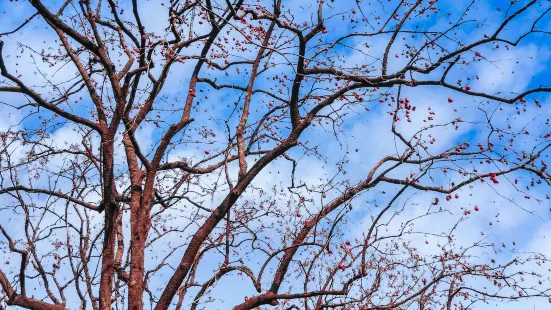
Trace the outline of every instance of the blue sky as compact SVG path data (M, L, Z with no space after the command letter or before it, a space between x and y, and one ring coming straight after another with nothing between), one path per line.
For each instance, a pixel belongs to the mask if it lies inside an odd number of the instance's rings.
M454 235L457 247L466 247L483 239L487 242L509 245L499 253L473 252L473 260L482 262L492 258L506 262L519 253L537 251L549 255L550 205L545 196L550 191L543 185L527 190L514 186L516 177L526 186L531 177L521 173L501 180L500 184L484 184L462 189L457 193L461 198L445 202L445 195L409 190L395 202L392 212L404 209L393 218L383 234L396 232L401 222L427 213L435 197L439 197L446 212L419 218L411 229L425 233L408 235L405 239L428 255L437 252L439 239L429 234L449 230L461 219ZM397 88L362 94L367 100L363 104L347 105L344 100L333 105L346 105L346 113L341 113L336 135L331 124L320 124L304 133L300 141L311 147L318 146L318 155L299 147L287 153L298 161L294 184L307 184L312 187L327 188L327 179L333 179L334 189L327 193L327 200L336 197L346 186L363 180L375 163L385 156L398 154L405 149L391 133L392 107L378 101L385 92L396 97ZM474 146L485 141L490 131L485 118L491 113L491 125L501 128L511 125L510 132L530 132L515 138L515 152L529 151L544 140L540 137L550 131L547 120L551 118L550 99L546 93L527 97L528 104L505 105L434 86L402 87L401 98L408 98L417 109L410 123L401 122L397 128L408 137L425 126L429 111L434 113L434 123L447 123L460 117L463 121L456 130L455 126L437 127L426 131L437 141L429 148L432 155L466 142ZM477 91L509 97L528 89L548 84L551 44L547 34L534 34L527 37L515 48L504 43L484 45L464 54L471 61L477 52L484 56L475 61L459 65L447 76L450 83L460 79ZM170 151L166 160L186 159L195 162L203 159L205 150L212 152L225 146L226 120L233 133L239 120L238 106L244 100L239 92L231 90L215 91L205 83L198 87L200 104L194 114L195 122L181 138L186 142ZM51 67L30 58L30 49L59 49L54 32L41 20L34 20L21 31L4 37L6 60L9 70L18 70L24 81L46 94L53 91L49 82L62 82L72 78L75 71L71 65ZM358 16L356 1L341 1L328 3L325 14L332 17L325 22L326 33L313 41L324 43L350 32L370 32L377 22L377 16L387 17L397 1L374 1L362 0L360 6L371 24L364 23ZM381 35L374 37L353 37L315 60L312 66L334 61L334 66L356 73L353 69L366 65L365 69L378 72L389 35ZM174 67L157 103L161 116L160 129L150 121L140 128L137 137L145 152L149 152L167 127L180 114L161 110L171 103L183 102L194 60ZM464 18L465 24L439 43L448 50L458 49L457 41L466 42L480 39L494 31L507 12L505 1L476 1ZM175 254L167 261L174 266L181 258L186 238L198 228L190 219L197 214L188 204L183 203L160 219L154 219L154 228L166 227L184 232L168 234L147 257L147 268L155 268L162 254L176 248ZM340 241L362 239L377 207L386 204L397 186L385 184L356 198L339 235ZM246 193L236 206L236 210L246 210L247 205L283 198L272 188L285 189L290 185L291 163L285 160L277 160L263 171L251 185L269 193L267 198L255 196L254 192ZM241 275L233 274L224 278L209 293L204 309L228 309L256 293L250 282ZM45 111L26 117L25 110L17 110L7 105L18 106L26 100L17 94L1 94L0 99L0 131L40 128L42 118L50 119L52 114ZM320 198L297 188L299 194L313 199L313 203L302 205L291 199L289 204L281 203L283 219L262 218L251 223L252 227L275 225L274 229L297 229L296 213L312 214L322 206ZM438 1L439 12L407 23L406 29L436 30L455 22L471 1ZM269 70L259 78L256 87L264 89L282 88L281 96L287 97L292 80L282 86L273 80L274 76L293 75L293 69L285 62L296 60L296 41L290 40L283 54L273 56ZM34 12L29 3L0 1L0 32L11 30ZM160 22L167 10L156 1L141 1L140 7L148 33L164 34L166 25ZM503 38L515 38L531 27L530 21L550 7L547 1L538 1L534 7L509 24L503 31ZM65 168L67 163L62 156L50 162L48 167L34 167L21 170L21 179L36 186L46 186L48 173ZM72 125L61 121L48 129L51 145L58 147L81 142L81 132ZM426 39L399 35L390 52L389 71L400 70L408 60L402 52L406 44L421 44ZM283 1L285 9L294 12L294 22L310 22L316 5L314 0L301 1ZM237 65L240 71L230 70L228 76L214 70L205 70L204 74L222 83L233 83L245 87L250 67ZM0 223L20 239L22 218L10 208L0 209ZM202 262L197 274L197 282L206 281L220 264L221 255L213 255ZM547 299L530 299L511 304L501 305L500 309L544 309L548 304ZM225 186L221 191L203 196L203 191L192 197L201 200L205 207L215 207L226 194ZM256 94L251 121L257 121L273 99ZM150 279L151 290L162 289L172 272L171 268L163 268ZM243 252L234 257L248 262L256 274L266 256ZM75 105L63 106L89 118L90 101L85 94ZM207 187L223 183L223 171L199 178L198 182ZM447 185L462 178L456 174L435 173L431 182ZM14 144L11 155L16 159L26 156L28 148ZM50 202L43 196L34 198L34 203L60 208L62 202ZM393 177L405 177L415 170L415 166L393 171ZM328 87L336 81L304 81L306 86ZM116 158L120 174L125 173L124 156L121 147ZM283 136L288 133L289 120L282 116L278 131ZM551 18L547 16L538 23L540 30L551 31ZM67 292L68 308L78 307L76 294ZM232 60L253 55L250 51L232 51ZM217 136L201 139L199 133L203 125ZM433 50L425 55L428 62L439 57L439 50ZM300 283L291 281L285 284L283 290L293 291ZM9 265L0 265L13 272L18 258L13 256ZM436 70L432 74L414 79L438 78L444 70ZM41 177L31 181L31 171L44 169ZM476 204L481 210L469 216L463 216L464 210L472 210ZM59 226L54 217L44 216L44 222ZM91 191L86 200L98 202L99 196ZM71 185L67 180L59 182L59 187L66 191ZM337 164L344 159L346 175L337 169ZM495 304L485 305L479 303L475 309L495 308ZM101 216L91 216L92 223L101 224ZM467 169L474 168L472 163L458 163ZM534 107L534 99L540 100L542 108ZM235 175L238 167L230 165L230 173ZM0 200L9 205L11 200L3 195ZM123 2L120 7L130 11L129 3ZM90 173L90 181L97 181L97 174ZM48 6L57 7L57 1L48 1ZM45 254L52 250L52 246L44 245ZM509 142L498 141L501 150ZM308 51L307 55L314 55L318 48ZM541 276L549 282L548 271ZM513 10L527 1L518 1ZM198 26L200 30L207 31L208 26ZM271 242L277 244L280 240L275 236ZM229 37L240 38L234 31ZM226 48L233 47L231 38ZM74 213L70 221L78 221ZM273 261L268 269L277 267ZM352 17L359 23L349 23ZM189 306L191 298L183 303ZM30 284L38 289L39 283Z

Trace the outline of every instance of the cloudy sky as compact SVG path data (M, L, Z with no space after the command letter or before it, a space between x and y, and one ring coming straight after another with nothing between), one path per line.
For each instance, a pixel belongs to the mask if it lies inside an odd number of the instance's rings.
M456 247L467 247L478 241L505 245L498 254L475 249L472 260L485 262L491 259L506 262L523 253L537 252L551 256L551 206L545 196L551 191L544 185L525 189L532 179L528 174L520 173L501 178L499 184L477 183L456 192L459 198L446 201L443 195L409 189L394 203L392 220L385 229L389 236L400 229L400 224L409 219L419 217L414 223L414 230L424 234L413 234L405 238L428 256L439 251L439 238L429 234L449 231L460 221L454 232ZM401 88L401 97L409 99L419 112L412 115L410 123L401 122L396 128L409 138L426 126L429 111L434 112L434 123L443 124L462 118L461 126L444 126L425 131L435 142L430 149L431 154L441 153L465 142L474 146L486 140L490 132L487 117L494 128L511 127L510 132L528 132L515 138L515 151L531 151L543 144L542 136L551 131L547 123L551 116L551 99L544 93L527 98L528 104L507 105L474 97L435 86ZM342 116L336 135L330 125L313 127L301 137L301 142L318 147L319 156L302 148L288 152L297 162L294 183L320 187L331 178L343 185L328 193L327 199L335 198L346 185L359 183L383 156L400 154L405 148L391 132L392 108L376 102L380 92L373 92L367 104L350 107ZM447 80L470 79L468 83L474 91L497 95L509 98L528 89L548 84L551 42L543 33L525 37L517 47L489 44L476 49L482 56L450 73ZM4 53L8 69L21 75L24 82L47 93L53 84L66 81L76 73L71 64L52 67L31 56L35 51L58 49L57 35L41 20L37 18L21 30L1 38L5 42ZM447 1L438 1L439 13L410 25L431 31L448 27L471 5L464 19L469 22L454 31L452 40L442 42L444 47L452 49L456 41L471 42L493 32L508 13L505 1ZM371 38L352 38L330 52L334 66L349 69L364 65L379 69L389 36L383 35ZM382 185L354 200L343 229L344 239L363 239L378 207L387 203L397 189L395 185ZM233 103L241 98L234 91L216 91L206 86L200 86L210 98L204 100L204 110L194 115L195 123L204 124L219 137L225 137L225 126L216 120L227 120L230 126L237 124L239 118L232 113ZM0 132L39 128L41 117L50 119L52 114L43 111L29 116L30 109L16 110L28 100L17 94L0 94ZM227 309L256 294L253 286L240 275L229 275L208 293L213 302L205 304L204 309ZM323 39L329 41L351 32L373 31L368 23L349 23L350 13L356 6L356 1L337 1L329 3L325 16L334 16L326 22L327 33ZM183 234L168 234L156 251L163 252L172 249L198 227L190 221L193 212L183 203L178 211L164 213L166 218L153 222L156 227L166 226L175 230L186 227ZM269 192L275 185L278 189L290 186L291 163L278 159L260 174L251 185ZM0 32L12 30L34 13L33 8L25 2L0 0ZM174 101L187 93L187 85L194 60L174 67L160 97L165 102ZM144 25L149 33L165 34L166 9L161 0L140 1ZM548 1L538 1L534 7L509 24L503 31L503 38L516 39L530 28L534 19L551 7ZM213 138L211 143L187 145L171 150L166 160L188 159L196 162L204 157L204 151L224 147L224 138ZM71 123L61 123L50 128L50 145L61 148L81 140L82 134ZM17 239L22 238L22 217L10 207L11 199L1 195L0 222ZM312 0L283 2L286 11L294 12L295 23L309 22L317 4ZM369 20L376 24L378 15L388 16L397 1L362 1L361 6ZM137 137L145 153L150 152L165 128L147 123L140 128ZM409 61L402 52L410 40L405 36L399 38L390 51L389 72L399 70ZM550 304L545 297L498 305L500 309L544 309ZM233 83L246 87L245 73L231 71L228 77L222 72L212 72L208 75L220 83ZM197 274L198 282L206 281L220 262L220 257L208 257ZM316 207L314 203L310 206L288 206L285 217L290 228L296 227L295 212L312 213ZM39 187L50 185L47 173L35 179L29 174L31 169L22 169L20 179ZM161 289L172 272L170 268L163 268L150 279L152 290ZM282 57L274 57L270 75L293 73ZM227 192L221 191L201 200L204 207L213 208L222 200ZM9 150L14 161L24 158L29 151L26 146L15 144ZM57 157L48 163L47 171L58 171L67 165L64 157ZM242 254L256 273L265 257ZM451 175L435 174L433 182L446 186L457 180ZM436 196L447 211L426 217ZM73 112L86 116L90 101L85 96ZM3 270L15 270L19 258L15 256L0 263ZM149 253L146 268L153 268L160 262L157 253ZM124 173L124 153L120 145L116 158L120 173ZM551 19L548 15L537 25L540 30L551 31ZM406 178L415 168L409 167L395 171L393 177ZM79 306L78 297L67 292L68 307L72 309ZM181 247L167 262L173 266L177 264L185 247ZM268 89L273 86L273 80L260 78L256 87ZM217 174L200 179L203 184L210 186L220 178ZM261 202L251 191L245 194L241 201ZM254 51L233 52L235 58L254 56ZM47 196L33 198L35 204L50 204ZM56 218L45 216L42 225L56 225ZM254 104L265 106L269 98L259 95ZM496 309L495 303L486 305L479 303L474 309ZM250 225L273 224L273 219L265 218ZM3 187L10 186L6 170L2 170ZM538 269L544 279L551 277L551 270ZM97 202L100 197L90 192L86 201ZM289 43L285 55L292 55L297 49ZM122 1L119 8L131 11L129 3ZM475 205L480 211L464 216L464 210L473 210ZM92 224L101 225L101 217L91 217ZM52 8L59 7L58 1L44 1ZM229 166L230 175L236 175L238 166ZM335 165L344 160L345 174ZM33 283L36 294L42 298L38 283ZM510 11L528 2L519 0ZM70 187L68 182L60 181L59 188ZM348 12L344 21L337 13ZM44 253L52 250L51 245L45 245ZM538 99L542 107L536 107L533 99ZM257 120L261 114L257 113L250 117ZM514 179L519 179L522 186L516 186ZM461 167L472 169L470 162ZM476 58L472 51L466 58ZM293 288L292 280L285 288ZM200 135L189 133L193 139ZM503 140L499 147L509 144ZM166 122L175 116L166 116Z

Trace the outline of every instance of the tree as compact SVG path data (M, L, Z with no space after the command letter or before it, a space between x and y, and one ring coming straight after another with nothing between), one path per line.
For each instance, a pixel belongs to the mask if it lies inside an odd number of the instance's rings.
M0 49L1 90L4 115L0 140L2 216L0 230L4 261L0 268L2 304L30 309L200 309L215 307L297 309L469 309L491 303L537 298L548 301L550 285L547 256L522 247L501 233L499 213L512 209L545 218L545 190L551 179L546 162L551 141L545 109L547 96L545 55L537 61L525 52L531 47L547 49L550 3L543 0L521 1L322 1L175 0L166 2L98 0L52 1L7 2L3 20L19 20L18 26L4 21ZM466 238L463 232L486 212L497 228ZM481 193L500 203L489 207ZM242 294L236 297L221 291L231 289Z

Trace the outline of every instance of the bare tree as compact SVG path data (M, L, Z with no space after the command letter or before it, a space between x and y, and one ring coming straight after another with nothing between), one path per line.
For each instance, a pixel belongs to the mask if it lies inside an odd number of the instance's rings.
M478 187L534 213L499 189L506 183L521 200L537 201L551 180L545 161L551 142L547 121L527 115L544 101L551 88L524 77L522 91L489 91L480 84L477 65L501 67L496 55L548 40L550 2L543 0L499 2L483 1L404 0L310 1L179 0L161 1L70 0L6 2L7 14L20 10L33 13L17 27L1 22L0 61L0 91L5 110L19 118L0 133L1 242L5 260L0 268L1 305L37 309L197 309L213 307L212 302L226 302L224 308L327 309L469 309L484 303L550 296L546 256L497 243L486 235L466 245L458 241L458 229L484 208L462 199ZM236 302L227 295L213 294L225 278L232 278L230 285L255 294ZM361 148L350 142L351 129L365 123L378 125L361 133ZM418 222L437 221L445 216L447 226L419 226ZM38 33L45 39L29 43L24 37ZM463 133L455 138L440 138L445 131ZM383 144L392 146L382 153L375 150ZM447 100L438 99L437 92L450 94ZM357 216L367 219L358 227Z

